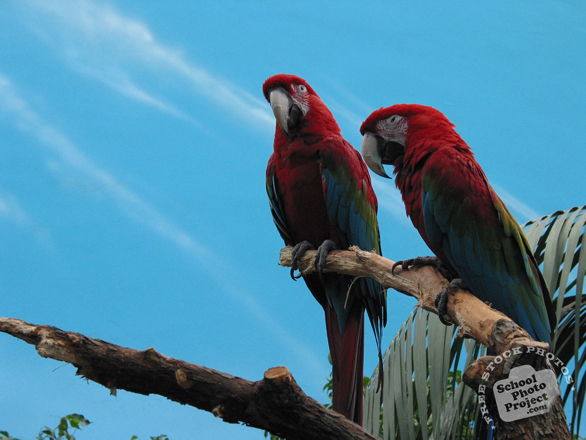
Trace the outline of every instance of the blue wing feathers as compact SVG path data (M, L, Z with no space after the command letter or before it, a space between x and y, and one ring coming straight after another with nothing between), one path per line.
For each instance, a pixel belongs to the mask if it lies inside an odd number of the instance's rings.
M329 220L337 229L339 238L344 248L354 245L369 251L374 250L380 253L380 246L378 240L378 228L375 209L366 202L366 196L362 189L363 181L351 175L350 170L346 161L335 161L328 158L322 158L322 176ZM365 304L380 352L382 328L386 323L387 314L386 307L386 297L381 285L376 281L369 279L361 279L353 284L352 290Z

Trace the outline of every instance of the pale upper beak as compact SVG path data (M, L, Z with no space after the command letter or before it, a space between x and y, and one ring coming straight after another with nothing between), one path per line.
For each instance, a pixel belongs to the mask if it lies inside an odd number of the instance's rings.
M270 91L269 96L269 101L277 122L283 131L288 134L289 130L288 123L290 109L293 104L293 100L289 94L282 88L278 87Z
M384 148L385 143L383 138L375 135L369 132L366 132L363 138L361 148L363 158L370 169L377 174L383 177L390 178L385 171L382 164L381 153L381 149Z

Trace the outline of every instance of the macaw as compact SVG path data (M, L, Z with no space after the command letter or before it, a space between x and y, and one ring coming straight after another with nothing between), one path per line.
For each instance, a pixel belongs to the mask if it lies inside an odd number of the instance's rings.
M380 284L371 279L361 278L355 281L349 276L323 272L328 251L335 249L347 249L353 245L380 254L380 240L377 219L377 200L371 185L369 172L358 151L342 137L340 129L332 114L316 93L304 79L292 75L280 74L268 78L263 85L263 94L270 104L276 119L274 150L268 163L266 178L266 187L274 222L285 243L294 247L291 277L296 279L297 262L306 250L318 246L315 264L319 272L302 276L306 285L324 310L333 371L333 410L362 425L364 334L364 309L368 312L378 348L379 365L382 369L381 345L382 327L387 324L386 294Z
M485 174L475 159L471 149L455 130L453 125L443 113L431 107L413 104L399 104L374 111L363 123L360 130L363 137L362 154L371 171L388 178L382 164L393 164L396 183L405 204L407 214L427 245L437 257L421 257L399 262L404 268L435 263L453 278L452 282L469 290L480 299L505 314L529 333L535 340L551 343L551 331L555 326L555 318L548 289L521 228L490 185ZM446 314L447 295L445 290L439 298L440 317Z

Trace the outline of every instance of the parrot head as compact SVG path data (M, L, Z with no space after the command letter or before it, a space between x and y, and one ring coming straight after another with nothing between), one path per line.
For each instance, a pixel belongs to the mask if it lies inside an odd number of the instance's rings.
M339 133L339 128L332 114L308 83L303 79L295 75L279 74L267 79L263 85L263 94L271 106L279 128L290 138L307 133L314 133L319 131L330 130Z
M362 125L360 131L363 136L362 147L361 146L363 158L370 169L381 176L390 178L383 168L383 164L395 165L395 172L405 161L414 164L440 146L434 139L442 139L442 142L451 139L458 144L461 139L454 129L454 125L439 111L431 107L415 104L398 104L393 106L379 109L371 114Z

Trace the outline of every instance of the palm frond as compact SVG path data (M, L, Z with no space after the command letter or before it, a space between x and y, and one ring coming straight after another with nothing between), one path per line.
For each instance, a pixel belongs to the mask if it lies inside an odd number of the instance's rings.
M586 268L586 243L584 239L586 220L586 206L556 212L526 224L526 235L538 262L541 266L543 274L552 294L558 325L553 336L553 351L568 369L572 367L570 384L566 375L562 376L565 380L561 380L564 404L571 402L572 411L571 418L571 428L573 433L578 433L584 406L584 395L586 388L586 355L584 351L584 344L586 340L586 301L582 301Z
M455 328L443 325L436 316L420 309L415 309L409 316L391 343L384 356L385 387L377 392L376 380L378 368L365 391L365 428L384 439L413 439L424 440L449 437L438 437L433 426L442 427L440 431L460 439L471 438L476 410L476 399L471 390L465 386L461 380L461 372L478 357L478 349L473 341L458 340L452 345ZM466 359L462 359L463 346L467 351ZM462 408L461 412L456 412L455 408Z
M437 316L418 309L411 313L384 354L385 388L377 393L376 386L370 385L365 390L365 428L384 439L398 438L412 440L474 439L478 411L476 395L461 382L461 372L480 355L480 346L474 341L454 339L454 328L442 325ZM579 432L586 390L585 366L586 354L584 347L586 336L586 301L582 301L586 268L586 245L584 238L586 219L586 206L557 212L528 223L523 227L552 294L558 324L553 340L554 353L571 372L560 375L565 406L571 409L571 427L574 434ZM369 384L378 384L378 368Z

